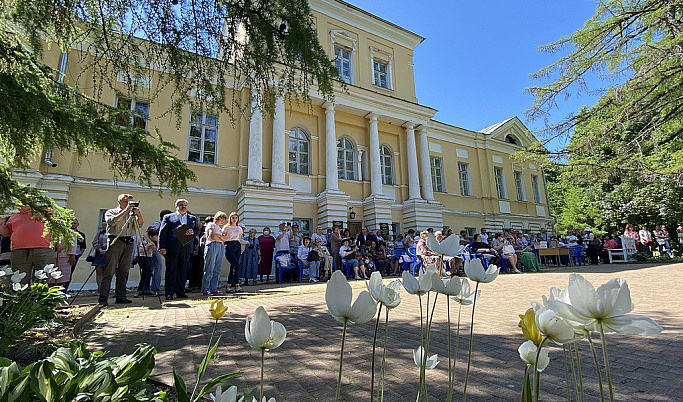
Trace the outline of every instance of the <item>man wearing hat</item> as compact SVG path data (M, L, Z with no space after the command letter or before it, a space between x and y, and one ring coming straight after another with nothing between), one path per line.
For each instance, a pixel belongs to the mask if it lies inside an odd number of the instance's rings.
M289 242L291 231L291 227L288 223L284 221L280 221L278 227L274 233L275 239L275 252L284 251L290 251L290 246Z
M303 236L298 232L299 226L296 222L291 227L291 231L289 239L289 250L292 255L295 259L298 253L299 246L301 246L303 242Z

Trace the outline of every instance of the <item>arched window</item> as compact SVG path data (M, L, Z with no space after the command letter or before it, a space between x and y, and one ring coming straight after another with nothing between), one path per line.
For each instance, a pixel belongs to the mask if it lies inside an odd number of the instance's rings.
M382 183L386 185L394 185L394 163L393 152L391 148L385 145L380 145L380 157L381 167Z
M305 174L309 174L309 151L310 145L309 138L305 132L300 128L294 128L290 130L289 139L289 173Z
M516 145L520 145L521 147L521 141L514 136L512 135L507 135L505 138L505 142L510 143Z
M355 146L350 139L342 137L338 141L337 146L338 156L337 154L338 172L339 179L355 180L355 171L356 151Z

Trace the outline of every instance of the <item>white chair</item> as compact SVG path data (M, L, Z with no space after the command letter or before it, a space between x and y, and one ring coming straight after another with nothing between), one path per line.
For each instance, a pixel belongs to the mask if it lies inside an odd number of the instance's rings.
M607 249L610 263L629 262L629 256L637 252L636 246L636 242L634 238L623 235L620 236L622 244L622 248L618 249ZM618 258L615 260L614 258Z

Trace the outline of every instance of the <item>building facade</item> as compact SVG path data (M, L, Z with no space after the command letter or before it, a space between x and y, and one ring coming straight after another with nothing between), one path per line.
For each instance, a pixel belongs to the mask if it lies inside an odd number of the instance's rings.
M436 109L419 104L415 94L412 52L424 38L344 2L335 0L310 0L320 42L334 59L349 90L336 92L334 104L313 97L311 105L278 99L272 117L253 107L251 114L232 121L226 116L185 109L178 128L175 117L165 113L170 109L163 92L151 103L143 95L155 86L155 78L138 83L139 93L122 95L124 76L116 77L121 86L101 93L101 101L134 111L133 124L149 129L158 129L165 139L179 146L177 154L196 172L197 180L183 197L189 199L189 209L198 216L212 215L218 210L239 212L243 224L260 232L266 226L274 228L280 220L298 221L303 232L311 232L317 226L332 227L335 223L358 231L362 225L395 233L413 229L450 227L454 230L503 229L537 230L550 224L543 172L531 163L514 162L510 156L535 140L516 116L477 132L433 120ZM81 161L69 152L49 154L50 163L36 163L34 171L17 173L17 179L45 190L61 204L74 210L89 238L96 232L104 210L116 206L116 194L129 191L142 201L141 208L148 224L155 221L161 209L173 209L174 196L159 196L158 189L112 177L107 160L96 153ZM66 83L89 89L87 74L80 74L79 57L53 49L46 50L45 61L60 71L60 78ZM249 102L249 88L233 89L237 98Z

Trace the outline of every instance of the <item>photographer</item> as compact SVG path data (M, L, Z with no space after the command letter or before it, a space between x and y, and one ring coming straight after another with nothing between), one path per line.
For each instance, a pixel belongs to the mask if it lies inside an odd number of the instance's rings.
M133 196L129 194L120 194L117 199L119 206L113 209L107 210L105 214L105 219L107 226L108 247L105 256L105 267L102 279L98 290L100 306L106 306L114 273L116 273L116 303L131 303L132 301L126 298L126 286L131 264L135 231L135 224L142 225L143 221L138 202L133 202Z

